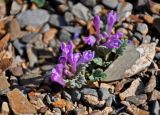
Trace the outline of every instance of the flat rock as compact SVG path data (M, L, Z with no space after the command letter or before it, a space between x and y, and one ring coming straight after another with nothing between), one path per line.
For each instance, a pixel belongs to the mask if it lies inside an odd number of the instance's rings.
M44 78L42 78L44 77L38 74L40 73L27 73L23 75L20 79L20 84L24 86L29 87L35 88L39 87L39 86L42 82Z
M131 67L136 61L140 56L139 52L135 50L137 49L133 46L127 46L126 50L125 50L123 55L118 57L109 67L105 72L107 75L106 79L103 81L110 81L119 80L124 78L124 74L127 69L131 68Z
M89 17L88 12L89 14L89 9L82 4L80 3L75 4L72 8L71 11L76 17L77 17L83 20L88 21L89 19Z
M8 79L4 76L0 76L0 92L4 92L3 91L8 89L10 86L10 85L7 80Z
M112 8L110 9L115 9L116 8L118 4L118 0L102 0L102 3L107 7Z
M14 90L9 92L7 95L9 102L9 104L11 108L14 113L14 114L19 115L20 115L24 114L22 115L27 114L36 114L36 109L34 107L27 99L18 89L14 89Z
M41 26L48 21L50 16L48 12L45 10L39 9L35 9L37 10L28 10L17 15L17 17L16 17L19 23L20 23L20 27L22 27L22 28L28 25L37 26Z
M105 80L103 80L108 82L111 81L119 80L121 79L130 77L134 75L143 70L150 65L155 55L155 51L156 43L151 43L149 44L143 44L137 48L131 45L127 46L127 47L123 55L118 57L109 67L105 72L106 72L107 76Z

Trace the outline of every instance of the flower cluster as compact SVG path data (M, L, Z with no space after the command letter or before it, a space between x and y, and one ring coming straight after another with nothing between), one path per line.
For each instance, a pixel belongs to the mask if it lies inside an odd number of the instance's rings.
M114 33L116 34L112 34L112 29L114 25L117 20L117 14L115 12L111 11L107 16L107 32L101 33L100 30L100 17L98 15L94 17L93 21L96 32L96 37L92 35L90 35L82 40L84 41L84 42L89 45L92 46L96 44L99 45L103 37L104 40L105 38L105 42L100 45L102 45L108 47L106 48L114 49L112 48L118 49L120 47L121 43L122 43L120 39L123 35L123 33L119 32Z
M86 63L87 63L93 59L95 54L94 53L94 52L89 51L85 51L81 54L82 53L73 53L73 43L70 41L68 44L64 43L61 44L62 55L59 58L59 64L57 64L56 68L53 68L52 71L51 76L51 80L54 82L56 82L63 86L65 85L64 79L67 78L71 78L75 76L76 76L77 72L77 68L79 64Z

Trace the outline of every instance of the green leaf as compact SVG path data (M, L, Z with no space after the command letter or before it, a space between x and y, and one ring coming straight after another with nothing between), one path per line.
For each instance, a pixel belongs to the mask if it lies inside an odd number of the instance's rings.
M96 65L102 66L103 65L103 61L102 58L97 57L99 58L94 58L93 61Z
M128 46L128 39L124 39L123 41L122 39L122 43L120 47L118 47L120 48L116 50L116 54L119 55L123 55L124 49L125 51L127 44Z
M34 3L39 7L43 7L45 4L45 0L32 0L33 4Z
M102 80L107 76L106 73L103 72L103 70L98 68L99 69L94 70L91 75L90 77L89 75L89 79L92 81Z
M106 59L109 55L111 53L111 49L110 49L105 46L99 46L95 48L96 55L98 55L98 58L100 56L105 58Z

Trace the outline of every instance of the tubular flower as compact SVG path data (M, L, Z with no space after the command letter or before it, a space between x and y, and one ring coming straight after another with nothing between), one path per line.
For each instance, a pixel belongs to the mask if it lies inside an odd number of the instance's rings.
M108 32L107 32L110 36L112 29L113 26L117 20L117 13L112 11L110 11L107 16L107 20L108 30Z
M81 57L78 62L78 64L86 63L90 61L94 58L95 52L88 51L84 51Z
M56 68L53 68L51 74L51 80L54 82L56 82L63 86L65 85L62 75L63 73L63 65L61 64L57 64Z
M97 15L96 15L93 20L93 23L96 30L96 33L97 35L100 34L100 17Z
M74 53L76 54L70 53L67 55L70 57L69 60L68 59L70 66L71 64L71 69L72 73L74 73L75 75L77 68L76 70L77 66L77 62L79 59L81 54L79 53Z
M61 44L62 56L66 58L67 61L68 59L68 53L72 52L71 53L73 52L73 43L70 41L68 45L65 43L63 43Z
M95 44L96 40L96 38L94 36L90 35L82 40L84 41L84 42L89 45L92 46Z

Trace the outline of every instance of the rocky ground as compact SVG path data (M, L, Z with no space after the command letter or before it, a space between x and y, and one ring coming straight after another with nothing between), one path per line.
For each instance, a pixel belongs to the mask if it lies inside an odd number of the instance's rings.
M159 42L160 32L160 4L159 0L86 0L46 0L44 5L41 0L0 0L0 97L1 109L0 113L3 115L10 115L14 114L19 115L39 115L43 114L48 115L106 115L110 114L113 115L150 115L160 115L160 107L159 103L160 97L160 74L159 70L160 64L160 46ZM85 46L82 40L83 37L95 33L92 20L95 15L100 15L102 19L101 24L103 29L105 25L105 15L111 10L118 12L118 21L113 29L124 33L125 37L129 39L134 45L134 47L127 47L123 55L117 58L106 70L107 76L105 80L101 82L95 82L80 89L75 89L63 88L49 81L50 73L53 67L57 64L59 53L60 43L72 40L75 46L76 52Z

